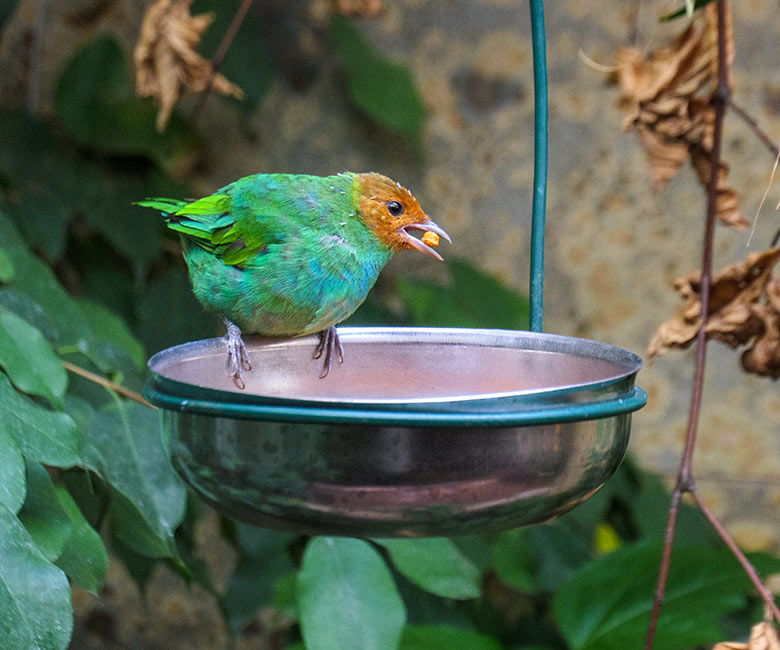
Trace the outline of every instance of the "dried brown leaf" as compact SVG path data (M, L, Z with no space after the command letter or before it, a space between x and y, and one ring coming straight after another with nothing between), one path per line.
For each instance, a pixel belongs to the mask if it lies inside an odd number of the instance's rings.
M688 158L692 161L702 185L706 188L709 175L709 156L712 149L714 128L714 111L710 105L710 99L717 83L718 64L717 49L717 6L711 2L668 47L655 49L647 55L635 48L621 48L616 51L614 78L622 91L617 104L627 112L622 125L624 130L636 130L650 162L653 188L660 190ZM719 172L716 205L718 219L725 224L741 230L750 224L739 212L736 192L726 183L727 165L723 164ZM734 55L730 11L726 11L726 40L727 80L730 85L730 70Z
M780 289L771 274L774 267L780 258L780 248L773 248L766 251L749 254L745 261L729 265L713 275L710 292L709 315L706 329L707 335L732 347L736 347L753 342L753 346L743 356L743 366L750 372L758 372L754 368L767 370L758 374L774 376L772 362L780 364L779 349L772 344L771 320L765 312L770 309L776 316L780 313L774 306L780 304ZM685 348L694 340L701 325L701 308L700 295L701 271L697 270L676 280L675 288L686 303L679 314L658 326L647 350L649 359L672 348ZM766 302L758 303L765 296ZM750 354L747 361L744 356ZM746 363L752 367L749 371Z
M776 379L780 377L780 283L775 277L766 286L766 303L753 306L756 317L761 320L763 327L763 332L755 341L751 347L744 352L741 358L742 367L747 372Z
M158 0L145 11L139 37L133 55L136 79L136 93L142 97L154 97L158 104L157 129L162 131L183 90L198 92L205 91L210 84L215 92L242 98L244 92L219 73L213 73L211 63L202 58L195 50L203 34L213 20L212 14L190 15L191 0Z
M676 174L680 166L686 162L689 158L688 148L686 144L666 137L646 125L638 125L637 133L643 145L651 164L652 181L654 189L661 189L669 179Z
M738 230L743 231L747 229L751 222L739 212L737 194L726 182L728 167L725 163L721 163L718 170L716 202L716 216L721 222ZM702 185L706 187L709 182L711 169L710 158L710 153L699 146L692 146L690 149L691 161Z
M726 642L719 643L714 646L712 650L780 650L780 643L776 632L770 623L766 622L762 622L752 626L750 637L748 643Z
M768 622L762 622L752 627L749 643L749 650L780 650L780 640L773 626Z

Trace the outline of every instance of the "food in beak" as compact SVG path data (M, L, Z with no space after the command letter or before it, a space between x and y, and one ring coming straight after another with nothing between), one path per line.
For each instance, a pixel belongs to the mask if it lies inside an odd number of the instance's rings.
M440 236L450 242L452 241L446 231L432 221L427 222L408 224L399 228L399 233L403 240L411 247L423 253L439 260L443 260L440 254L433 249L438 245ZM425 234L419 239L409 234L408 230L416 230L423 231Z

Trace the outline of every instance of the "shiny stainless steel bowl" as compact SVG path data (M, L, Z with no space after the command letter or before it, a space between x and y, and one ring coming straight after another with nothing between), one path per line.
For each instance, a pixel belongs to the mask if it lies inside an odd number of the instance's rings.
M587 498L613 473L623 457L628 442L631 413L645 404L646 396L633 382L642 362L635 354L607 344L557 335L499 330L428 328L340 328L346 363L336 364L327 379L319 379L320 363L311 359L317 337L288 340L247 339L253 370L247 377L246 391L235 387L225 368L226 348L221 338L198 341L163 350L148 362L154 376L144 389L148 400L162 407L174 465L192 489L224 513L250 523L310 533L361 536L445 536L504 529L542 521L565 511Z

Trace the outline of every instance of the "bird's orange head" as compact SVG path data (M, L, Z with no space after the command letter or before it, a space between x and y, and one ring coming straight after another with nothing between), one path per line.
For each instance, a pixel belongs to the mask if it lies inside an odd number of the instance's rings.
M438 235L451 242L449 235L423 212L414 196L404 187L385 176L375 173L364 173L356 175L356 184L358 196L358 211L365 224L371 229L379 240L395 252L408 249L414 249L440 260L443 258L433 249L438 243ZM413 236L409 231L418 231L426 233L421 240Z

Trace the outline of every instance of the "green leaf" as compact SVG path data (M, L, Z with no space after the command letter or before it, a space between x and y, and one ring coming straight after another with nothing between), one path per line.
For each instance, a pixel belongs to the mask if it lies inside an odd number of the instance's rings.
M270 605L273 601L276 585L282 576L291 575L295 568L287 547L298 537L293 534L238 523L236 527L236 536L240 553L237 565L228 583L224 604L230 629L235 633L244 628L263 605Z
M128 63L121 48L113 37L105 36L96 39L75 53L63 68L55 89L55 108L58 116L72 137L82 145L106 154L132 156L147 156L162 166L175 164L174 159L193 147L197 140L193 131L177 116L173 116L164 134L157 133L155 125L155 108L152 103L134 98Z
M411 280L402 276L397 277L397 290L408 317L409 325L421 326L484 327L514 329L528 328L529 306L527 299L489 275L463 260L448 258L447 265L450 276L449 284L444 286L415 279Z
M64 573L45 558L19 520L0 503L0 598L0 647L4 650L29 650L35 648L46 650L65 650L69 643L73 625L69 583Z
M6 284L12 280L15 272L12 260L8 254L4 249L0 248L0 284Z
M171 558L176 562L180 562L178 550L172 533L164 533L153 528L153 523L148 520L135 504L118 491L113 491L112 496L110 514L111 531L114 537L119 540L133 552L143 557L154 559Z
M125 98L126 94L125 90L129 83L128 72L123 53L117 41L111 37L105 36L96 39L76 52L64 66L57 83L55 93L55 106L58 116L71 135L82 144L93 145L103 127L106 116L106 108L112 104Z
M46 558L53 562L59 557L71 532L71 526L70 519L60 505L55 492L55 487L46 469L36 462L27 462L27 497L18 516Z
M140 591L143 593L154 570L162 560L149 557L136 552L129 547L114 535L111 539L111 544L112 554L120 559Z
M292 560L286 552L278 552L265 556L257 556L245 555L240 557L233 574L230 578L224 598L227 622L232 632L236 633L243 629L257 613L261 607L272 604L277 582L282 577L290 574L294 567Z
M236 102L241 109L248 112L254 109L267 91L274 76L273 60L265 42L264 26L258 12L248 11L232 43L220 65L219 70L226 78L241 88L245 96L240 100L228 99ZM193 15L212 11L215 19L203 36L198 48L205 58L212 58L240 5L240 0L199 0L193 4L192 11ZM252 56L246 56L250 51Z
M86 433L82 453L84 465L97 473L128 501L118 499L112 507L112 519L116 532L125 543L139 553L149 552L154 556L174 556L173 532L184 516L186 501L186 490L171 466L162 438L158 416L155 411L136 403L118 401L95 412Z
M343 650L347 648L359 648L363 650L388 650L397 647L406 620L406 612L389 570L379 553L367 542L350 538L319 537L311 539L304 552L298 582L298 601L302 634L307 650Z
M144 211L132 204L141 197L151 195L178 195L187 192L184 188L167 180L155 167L150 167L146 172L121 175L110 169L94 171L92 182L85 187L82 201L84 218L89 225L103 237L97 242L85 242L73 255L86 276L92 270L102 273L120 270L113 255L106 256L107 243L123 255L132 268L136 288L146 281L150 264L160 255L164 241L163 234L165 229L162 217L150 211ZM127 290L133 290L133 284L127 282L127 271L122 273Z
M40 329L55 348L66 346L71 347L88 356L104 373L116 368L116 359L106 351L106 344L94 335L85 316L76 303L62 288L47 265L31 253L10 220L0 212L0 238L14 265L16 272L9 287L26 295L28 299L28 312L30 316L37 312L41 321L29 319L26 314L22 315L26 320Z
M0 371L0 435L14 437L24 456L29 460L59 467L69 467L77 464L80 458L79 453L81 438L73 420L67 414L46 409L16 391L6 375Z
M349 20L334 13L330 25L331 40L346 74L349 95L353 102L374 121L406 137L414 144L418 144L425 116L425 109L409 69L382 57L362 35Z
M70 151L63 148L47 124L27 114L0 112L0 141L4 142L0 150L0 178L6 192L0 192L0 206L6 210L35 249L51 261L59 260L64 250L67 226L85 185L85 163ZM16 268L16 276L20 275L20 269Z
M143 367L146 361L146 353L141 343L130 330L125 321L108 309L98 303L87 300L79 300L78 305L85 316L93 332L102 339L108 341L127 354L134 364L139 368Z
M569 520L557 520L528 528L528 539L532 554L535 559L534 574L534 582L538 590L551 592L556 590L574 574L578 569L592 560L594 555L593 546L594 540L590 530L585 535Z
M18 316L0 306L0 364L16 387L23 392L45 397L57 408L62 408L62 401L67 385L67 375L61 361L54 353L46 340L39 330Z
M97 532L90 526L70 494L64 487L58 485L54 487L58 502L70 521L70 534L56 563L77 585L97 596L104 581L108 566L108 555L101 539Z
M519 528L499 533L491 545L492 557L492 566L499 579L507 585L521 592L533 593L537 590L534 580L535 559L532 553L526 529Z
M690 14L690 4L688 0L686 0L686 5L674 11L659 18L659 22L668 22L677 18ZM702 8L714 0L696 0L692 3L694 11Z
M501 644L493 638L468 630L442 626L407 626L404 630L399 650L442 650L446 648L456 650L502 650Z
M419 539L392 539L374 540L387 550L396 569L414 584L427 591L446 598L461 599L477 598L480 594L480 571L467 557L462 554L452 540L445 538L423 538Z
M0 503L9 509L12 513L17 513L24 501L26 493L26 471L24 459L16 440L5 427L0 426Z
M106 255L106 244L110 243L117 251L124 254L128 265L132 265L137 282L145 278L147 269L152 260L160 254L164 227L161 219L148 214L142 215L139 209L130 204L140 196L182 193L183 189L168 180L157 167L135 159L132 171L123 172L121 168L98 159L84 160L60 145L57 135L48 125L25 116L0 114L0 139L4 145L0 152L0 175L10 188L4 197L0 192L0 204L4 206L35 250L40 251L51 261L57 261L63 253L67 227L72 217L77 214L104 238L99 241L101 257L99 261L115 271L127 267L117 263L116 254ZM83 248L97 239L80 234L71 239L70 258L83 276L91 260L83 258ZM125 125L109 139L115 149L121 134L126 134L129 127ZM176 164L165 157L159 164ZM139 134L131 134L134 143L139 142ZM131 152L135 156L144 155L144 151ZM116 116L116 109L110 109L111 116ZM155 128L149 124L152 135Z
M297 619L297 573L291 572L276 579L273 589L272 600L273 605L282 615L293 619Z
M671 495L660 477L640 471L635 467L634 471L636 484L630 495L630 508L639 530L642 536L660 538L665 532L667 514ZM677 518L677 533L680 539L684 539L689 542L702 544L717 543L718 537L699 509L689 503L680 502Z
M141 299L139 314L140 323L139 332L147 350L154 352L187 341L213 336L219 331L216 317L204 309L194 297L190 282L184 269L180 267L174 267L151 282L147 287ZM187 316L172 319L171 314Z
M235 633L241 630L256 614L261 606L272 604L278 580L284 576L293 574L294 566L287 547L297 538L294 534L260 528L238 523L236 530L238 545L241 554L233 574L230 578L225 595L224 604L230 629Z
M553 601L553 613L560 628L573 650L620 650L641 645L650 613L661 549L658 540L648 540L636 544L624 546L586 565L556 592ZM712 643L722 638L718 618L745 606L745 595L752 593L752 586L739 565L727 549L716 550L699 545L675 546L665 596L654 645L655 650L674 650ZM780 559L754 554L750 557L760 571L778 571Z

